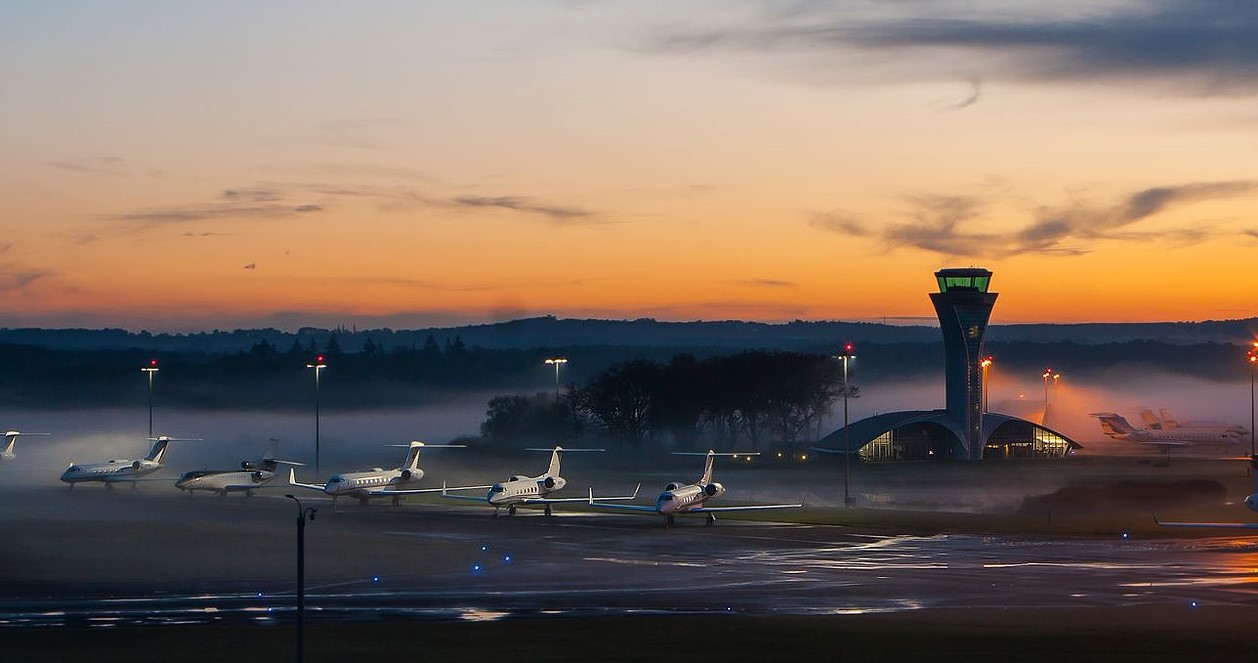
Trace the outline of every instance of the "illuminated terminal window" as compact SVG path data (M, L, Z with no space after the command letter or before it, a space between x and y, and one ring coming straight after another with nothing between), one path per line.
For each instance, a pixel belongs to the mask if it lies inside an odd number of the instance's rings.
M994 460L1024 458L1064 458L1070 450L1070 442L1065 438L1052 431L1026 421L1011 421L1002 425L993 432L985 445L984 458Z

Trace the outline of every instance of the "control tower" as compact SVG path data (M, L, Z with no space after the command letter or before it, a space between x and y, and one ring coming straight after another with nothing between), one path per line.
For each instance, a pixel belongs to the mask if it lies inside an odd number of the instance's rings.
M982 344L988 321L998 293L988 292L992 271L980 268L941 269L935 273L940 292L930 294L940 325L944 340L945 362L946 416L965 432L964 439L966 458L970 460L982 460L985 442L982 437L982 370L980 366Z

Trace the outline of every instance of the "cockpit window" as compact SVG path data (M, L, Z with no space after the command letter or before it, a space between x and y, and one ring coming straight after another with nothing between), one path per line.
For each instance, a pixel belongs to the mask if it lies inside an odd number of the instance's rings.
M330 483L339 483L344 481L344 477L343 477L339 475L335 475L330 479Z
M490 493L499 493L504 491L504 487L500 484L496 484L491 487Z
M674 499L674 495L670 494L663 494L665 495L661 495L660 500L663 501L671 501Z

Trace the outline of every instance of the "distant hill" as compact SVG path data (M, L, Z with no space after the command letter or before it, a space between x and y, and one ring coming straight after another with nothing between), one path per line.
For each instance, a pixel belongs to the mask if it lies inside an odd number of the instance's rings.
M935 326L904 326L862 322L822 321L796 321L785 323L730 321L667 322L650 319L626 320L567 319L546 316L489 324L411 330L375 329L369 330L304 328L294 332L269 329L200 332L184 334L155 334L117 329L0 329L0 343L68 350L142 350L157 352L233 353L247 351L264 339L282 351L294 346L323 348L332 336L346 352L356 352L369 342L385 349L422 347L430 336L441 346L460 339L465 346L492 349L603 347L622 346L720 352L748 349L771 349L825 352L844 342L890 344L939 342L940 336ZM1186 345L1205 343L1238 344L1258 336L1258 317L1239 320L1192 322L992 325L986 338L994 343L1026 342L1043 343L1066 342L1083 345L1143 341Z

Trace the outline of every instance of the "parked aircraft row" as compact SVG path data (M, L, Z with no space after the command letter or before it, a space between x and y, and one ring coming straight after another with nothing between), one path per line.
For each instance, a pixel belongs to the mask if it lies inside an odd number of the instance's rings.
M1161 417L1154 415L1151 410L1143 410L1140 415L1147 425L1141 428L1135 427L1119 414L1111 412L1095 412L1090 415L1098 418L1103 433L1113 439L1124 440L1166 448L1191 446L1204 444L1233 445L1251 433L1244 427L1210 422L1178 422L1163 408Z
M672 527L678 514L703 514L708 525L715 524L715 513L796 508L802 507L802 503L708 507L707 502L725 495L725 486L713 480L714 461L717 456L750 456L756 453L679 453L675 455L703 455L705 459L702 477L694 484L668 483L652 505L626 504L637 497L641 484L629 495L596 497L592 486L585 497L554 497L568 482L560 473L562 453L601 452L605 449L529 448L552 454L547 469L536 475L515 475L494 484L433 488L412 487L425 475L418 463L423 449L462 448L466 445L429 445L417 440L405 445L390 445L407 448L406 457L400 467L335 474L324 484L298 482L295 467L290 467L286 483L277 485L319 491L336 499L342 496L354 497L364 504L372 497L391 497L395 506L406 495L439 493L446 499L483 503L494 508L493 517L497 518L501 509L514 516L519 506L541 505L546 516L552 515L552 505L563 503L584 503L597 509L656 514L665 517L665 527ZM188 471L175 480L175 487L190 493L200 490L226 495L231 492L243 492L251 496L256 489L272 486L279 465L302 466L299 462L278 459L278 440L273 438L259 459L242 461L239 468ZM73 489L77 483L98 482L110 487L119 483L134 484L162 468L171 443L195 440L161 436L154 438L150 454L139 460L111 459L101 463L71 464L59 478ZM9 430L1 459L12 460L15 440L22 432ZM488 489L484 497L465 493Z

